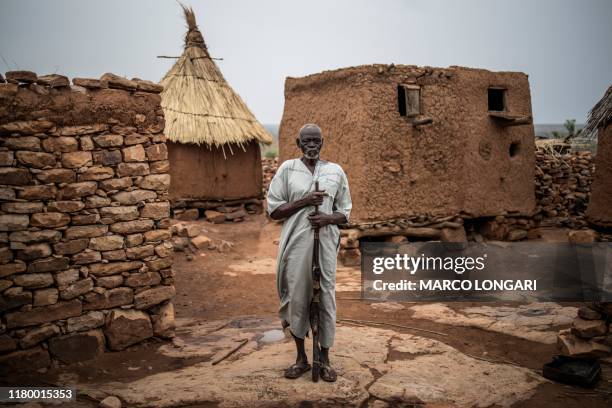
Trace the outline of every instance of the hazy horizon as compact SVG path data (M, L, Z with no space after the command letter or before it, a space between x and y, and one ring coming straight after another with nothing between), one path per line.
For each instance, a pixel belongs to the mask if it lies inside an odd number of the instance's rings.
M480 0L451 1L399 0L346 0L301 2L275 0L243 1L184 0L193 7L212 56L224 58L217 63L228 81L262 123L279 123L282 117L284 83L286 76L301 76L326 70L364 64L385 63L445 67L455 65L484 68L496 71L521 71L529 74L534 123L562 124L568 118L584 124L588 112L611 84L612 50L612 0L554 0L499 2ZM175 60L155 58L159 55L179 56L182 51L185 24L180 7L175 0L110 0L102 2L73 0L38 1L30 0L0 0L0 70L27 69L42 74L57 72L72 77L97 77L106 72L159 81Z

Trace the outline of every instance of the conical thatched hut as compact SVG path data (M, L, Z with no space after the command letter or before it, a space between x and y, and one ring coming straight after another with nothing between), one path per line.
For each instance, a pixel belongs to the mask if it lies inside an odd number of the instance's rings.
M612 227L612 115L612 86L610 86L601 100L595 105L591 111L586 125L582 133L587 137L597 137L597 153L595 159L595 171L594 178L591 188L591 196L587 211L587 216L590 222L601 227Z
M165 131L168 138L168 153L170 162L172 181L170 189L170 197L174 205L201 208L213 208L224 203L260 198L262 194L262 179L261 156L259 143L271 143L272 137L257 120L240 97L228 84L210 55L202 35L197 26L193 9L182 6L188 27L183 53L160 82L164 87L161 97L166 123Z

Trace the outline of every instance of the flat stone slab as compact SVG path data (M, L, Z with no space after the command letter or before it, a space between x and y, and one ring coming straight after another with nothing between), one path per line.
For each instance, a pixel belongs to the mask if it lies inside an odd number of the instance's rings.
M79 391L99 399L111 394L119 397L127 406L144 407L164 407L215 403L222 407L296 406L310 402L314 406L359 406L372 396L385 401L415 401L436 406L507 406L532 396L538 386L546 381L530 370L512 365L492 363L472 358L445 344L435 340L378 328L338 325L335 345L331 353L332 362L338 374L338 382L313 384L309 373L296 380L288 380L283 377L283 370L295 361L293 340L278 335L279 324L275 319L254 317L230 321L217 321L201 323L185 319L177 319L176 336L171 344L163 345L158 351L167 356L209 356L208 361L171 371L149 375L132 382L74 384L74 378L68 379ZM248 343L217 364L211 364L235 348L246 339ZM307 353L311 343L307 340Z
M429 320L444 324L480 328L490 331L502 333L532 341L547 344L555 344L557 340L557 334L560 326L567 326L571 324L577 313L577 307L566 307L550 302L539 302L514 307L508 306L499 306L495 307L489 306L469 307L456 311L442 303L426 304L411 306L410 308L414 313L412 318Z

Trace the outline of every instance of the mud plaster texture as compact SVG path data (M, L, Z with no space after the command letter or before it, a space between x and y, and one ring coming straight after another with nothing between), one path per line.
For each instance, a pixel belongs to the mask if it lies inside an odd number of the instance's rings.
M506 113L514 116L531 117L531 100L527 75L516 72L496 72L458 67L440 68L386 65L369 65L329 71L300 78L287 78L285 85L285 106L279 133L280 162L300 155L294 141L301 126L309 122L317 123L322 129L325 139L321 158L339 163L348 175L353 201L352 222L359 222L406 217L412 214L455 214L463 212L470 217L492 216L511 212L530 216L535 208L534 177L534 133L532 125L503 127L488 114L488 87L506 88ZM417 119L430 118L434 121L430 125L414 126L411 118L400 116L398 109L398 85L420 85L421 114ZM511 158L510 147L515 143L515 154Z
M73 83L87 86L70 86L68 78L54 74L58 86L49 86L43 77L30 84L18 81L0 85L0 239L0 372L29 368L44 369L54 360L70 363L94 358L106 349L119 350L153 336L172 336L174 319L172 299L175 291L172 270L172 246L170 242L168 189L170 181L165 141L163 112L160 107L159 86L150 82L107 76L111 80L75 79Z
M202 200L231 200L247 198L261 197L263 179L262 175L261 156L259 145L255 140L244 145L244 150L238 145L227 145L222 148L168 142L169 159L171 164L170 171L173 180L181 180L177 183L172 183L170 190L170 197L173 202L179 201Z
M597 154L595 160L595 168L594 179L591 188L591 197L587 211L587 216L590 222L596 225L604 227L612 227L612 127L612 123L604 127L600 127L598 131L598 139Z

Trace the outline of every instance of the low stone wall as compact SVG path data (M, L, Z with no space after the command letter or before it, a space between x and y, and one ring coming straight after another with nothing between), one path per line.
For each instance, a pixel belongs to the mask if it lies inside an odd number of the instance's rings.
M8 83L0 83L0 317L0 367L4 370L47 367L53 360L69 363L93 358L105 349L119 350L153 336L172 336L174 327L172 253L168 191L170 179L159 93L162 87L147 81L129 80L106 73L101 79L74 78L71 86L67 77L59 75L39 77L33 72L7 72Z
M564 153L560 154L550 150L541 149L536 151L536 189L537 217L543 220L543 224L548 225L576 228L587 227L588 223L585 218L585 213L590 199L590 188L593 178L594 164L591 152Z

